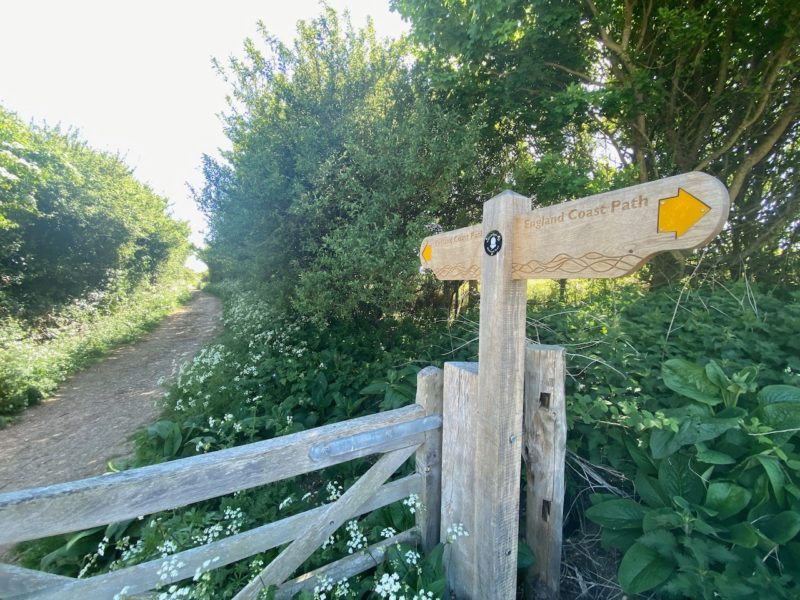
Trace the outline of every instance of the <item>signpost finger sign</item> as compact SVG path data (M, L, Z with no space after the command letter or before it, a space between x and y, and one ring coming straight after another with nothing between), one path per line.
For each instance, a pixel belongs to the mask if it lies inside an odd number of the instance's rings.
M704 173L694 172L537 209L514 217L514 245L512 249L512 279L585 278L614 278L634 272L655 254L666 251L693 248L705 244L720 232L728 216L729 200L727 189L720 181ZM485 240L481 224L425 238L420 251L422 267L430 270L441 280L461 280L480 279L482 254L486 251L485 244L497 241Z

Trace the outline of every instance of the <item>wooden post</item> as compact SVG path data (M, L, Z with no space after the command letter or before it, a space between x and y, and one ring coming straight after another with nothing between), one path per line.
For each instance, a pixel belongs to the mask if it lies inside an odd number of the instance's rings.
M416 471L424 478L420 499L424 509L416 513L417 521L421 536L421 548L428 554L439 541L441 504L442 428L427 432L424 443L416 452ZM422 406L428 416L437 415L441 416L443 407L443 370L433 367L427 367L418 373L417 380L416 403Z
M524 370L525 330L527 287L525 280L512 280L512 253L515 243L514 215L528 213L530 206L530 199L507 190L485 203L483 214L484 254L482 259L479 340L479 386L478 401L474 411L477 422L478 452L476 456L476 478L480 486L475 499L475 527L477 575L477 585L471 597L478 599L511 599L516 596L517 554L518 542ZM497 231L502 237L502 248L491 256L490 235Z
M528 344L526 351L525 380L524 446L527 486L526 519L526 539L535 557L535 564L526 572L525 587L525 598L529 600L557 600L559 593L564 499L564 471L567 433L565 399L565 351L563 347Z
M442 468L441 541L447 543L450 528L460 525L471 535L453 540L445 549L444 559L449 591L459 598L471 598L476 587L475 521L475 498L477 490L475 475L475 457L478 450L475 417L473 413L478 398L478 363L451 363L444 364L444 384Z

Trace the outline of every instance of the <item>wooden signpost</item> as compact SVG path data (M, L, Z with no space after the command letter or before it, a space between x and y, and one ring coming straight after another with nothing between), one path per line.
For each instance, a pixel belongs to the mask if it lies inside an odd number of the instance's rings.
M563 350L550 347L529 348L526 369L525 320L527 279L574 278L610 278L632 273L658 252L694 248L705 244L721 231L729 212L728 191L720 181L704 173L695 172L530 211L529 198L507 191L485 202L482 224L424 238L420 248L421 265L441 280L481 280L479 362L445 364L442 446L441 540L447 541L459 524L471 534L447 548L448 585L457 598L502 599L515 598L521 457L523 453L537 464L528 468L528 532L554 532L552 540L528 540L538 555L528 592L541 597L557 597L563 498L563 465L566 433L563 414ZM523 390L536 398L525 398L527 438L523 438ZM550 435L553 439L530 439L537 436Z

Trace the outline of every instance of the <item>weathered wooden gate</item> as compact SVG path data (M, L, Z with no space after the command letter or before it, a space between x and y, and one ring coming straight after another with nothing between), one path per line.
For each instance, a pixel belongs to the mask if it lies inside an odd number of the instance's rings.
M415 494L435 507L439 493L438 469L441 441L441 415L435 404L428 406L428 397L442 377L439 369L429 369L420 373L419 404L265 441L153 466L72 482L0 495L0 544L14 543L103 525L173 508L292 477L373 454L383 454L356 483L334 502L230 537L159 559L84 579L71 578L0 564L0 598L13 599L111 598L123 590L126 598L177 582L288 543L283 552L237 595L237 599L255 598L263 587L277 585L279 598L289 598L302 589L313 589L321 576L348 577L375 566L393 543L420 543L427 548L438 542L438 510L420 511L419 525L368 548L367 552L342 559L316 571L288 580L299 566L346 521ZM418 473L385 484L395 471L416 452Z

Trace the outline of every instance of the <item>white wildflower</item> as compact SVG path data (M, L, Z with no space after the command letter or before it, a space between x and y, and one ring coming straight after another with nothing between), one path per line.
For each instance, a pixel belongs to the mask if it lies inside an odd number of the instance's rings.
M468 537L469 533L464 527L463 523L458 523L448 526L447 531L447 543L453 543L460 537Z
M328 493L327 501L332 502L337 500L342 496L343 486L338 485L338 481L335 481L326 483L326 490Z
M423 507L418 495L412 493L409 497L403 500L403 504L408 507L411 514L415 514L417 511L422 509Z
M347 542L348 552L350 554L365 547L367 540L366 536L360 531L356 520L352 520L347 523L346 528L350 538Z
M376 585L374 591L379 594L381 598L386 598L395 599L395 593L399 591L401 587L399 580L401 579L397 573L384 573L379 581Z
M123 600L127 598L128 597L128 593L130 589L130 586L124 586L120 591L113 596L113 600Z

